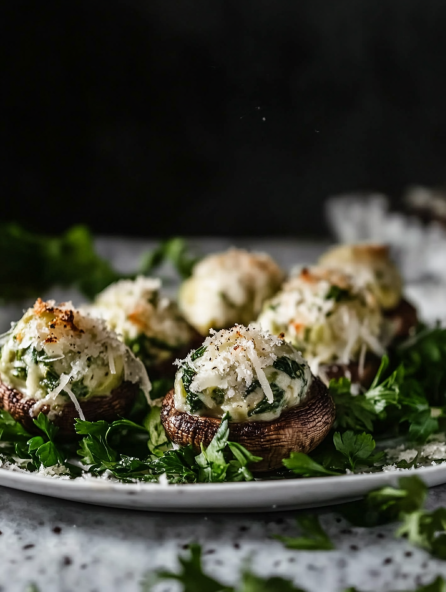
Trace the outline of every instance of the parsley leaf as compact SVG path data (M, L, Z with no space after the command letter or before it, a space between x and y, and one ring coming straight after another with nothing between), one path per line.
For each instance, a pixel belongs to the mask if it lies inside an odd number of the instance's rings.
M404 379L404 370L403 366L399 366L388 378L380 382L382 376L388 367L389 363L389 359L387 356L383 356L380 366L372 384L369 389L365 394L365 398L372 403L375 413L378 414L382 412L387 407L392 405L399 406L398 399L400 391L400 386Z
M364 499L344 505L341 512L351 523L357 526L373 526L390 523L399 520L402 515L407 515L418 511L422 508L426 498L427 492L426 484L417 476L400 477L398 488L387 486L371 492Z
M296 361L286 356L283 356L276 359L273 363L274 368L287 374L290 378L295 379L302 378L304 375L304 366L300 364Z
M336 428L373 431L373 422L376 418L376 412L373 403L367 399L364 395L359 395L353 396L351 393L351 381L343 377L339 379L331 379L329 386L329 391L335 403L336 409L336 417L334 427Z
M198 481L198 467L195 462L195 454L191 445L175 450L170 450L166 452L160 457L151 462L150 466L153 473L157 475L166 474L169 482L174 484L189 483L193 483Z
M157 456L162 456L164 452L170 448L171 446L163 426L160 420L161 408L153 406L143 423L149 434L148 447L151 453Z
M423 510L416 511L409 513L403 513L401 517L403 521L402 526L396 531L396 536L402 536L406 537L408 541L415 545L425 549L435 556L441 559L446 559L446 508L439 508L431 512Z
M396 355L398 361L404 365L407 376L419 382L431 405L438 406L444 406L446 402L446 329L438 326L431 328L421 325L417 329L416 334L408 339L397 348Z
M159 570L147 575L142 584L142 592L150 592L158 584L166 580L175 580L182 585L182 592L303 592L303 590L295 587L291 581L277 576L263 578L253 573L246 567L242 570L240 586L235 587L224 584L204 573L201 560L202 555L201 546L196 544L191 544L189 548L189 556L178 558L180 569L179 573L166 570Z
M315 461L309 455L299 452L292 452L289 458L282 461L285 467L297 474L306 477L312 477L340 475L341 473L332 471L327 469L323 466Z
M207 449L202 445L202 453L196 457L195 461L199 468L199 482L220 482L225 480L236 481L246 480L248 481L253 479L252 475L247 467L248 463L261 461L262 459L253 455L238 443L233 443L228 441L229 435L229 414L226 412L221 421L219 428ZM235 458L228 462L225 455L225 451L227 447Z
M0 409L0 438L2 441L15 442L22 442L30 438L31 436L20 423L13 419L13 417L6 411Z
M164 241L155 249L145 254L141 260L140 267L140 274L149 275L166 260L170 261L180 276L184 279L188 278L191 274L194 266L199 261L199 257L191 256L186 241L178 236Z
M260 462L263 457L254 456L245 448L241 444L234 442L228 442L229 448L236 460L230 460L227 472L228 481L249 481L253 480L253 476L247 465L250 463Z
M298 537L290 537L278 535L274 535L274 538L284 543L285 546L290 549L303 550L332 550L335 548L330 539L321 526L317 516L309 514L309 515L297 516L297 522L302 531L302 536Z
M300 588L296 588L293 583L293 582L287 579L277 576L270 577L265 579L253 573L246 568L242 573L240 589L239 587L237 592L305 592Z
M77 288L90 299L113 282L123 278L131 278L139 274L149 274L165 260L169 260L182 278L188 278L198 258L190 256L185 240L177 237L162 242L158 247L144 255L138 272L134 275L122 274L113 269L110 263L97 254L92 236L88 228L82 225L73 226L60 236L47 236L30 232L15 223L1 223L0 228L0 259L2 263L0 271L1 300L6 302L11 300L37 297L55 285Z
M370 466L383 459L384 453L373 454L376 445L375 441L371 435L366 433L356 434L350 430L341 434L337 431L333 437L333 442L337 451L338 451L348 460L351 470L355 470L356 464Z
M41 412L36 419L33 419L34 424L44 433L48 441L46 443L43 438L39 436L32 438L28 441L28 452L35 458L45 467L50 467L59 464L64 464L66 460L66 456L61 447L54 442L54 440L59 430L55 424L49 420L47 416Z
M213 578L205 574L203 571L201 560L202 551L200 546L196 544L191 544L189 548L189 557L177 557L181 568L179 573L165 570L160 570L148 575L143 583L143 590L149 592L158 583L165 580L175 580L181 583L183 592L231 592L235 589L224 585Z

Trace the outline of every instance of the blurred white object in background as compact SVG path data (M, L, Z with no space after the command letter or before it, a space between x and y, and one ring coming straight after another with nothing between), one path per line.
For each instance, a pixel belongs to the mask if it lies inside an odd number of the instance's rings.
M389 245L406 281L416 281L428 278L446 283L446 229L440 222L433 220L427 223L413 215L390 211L389 199L380 194L334 196L327 201L326 212L328 223L338 241L347 243L369 241L384 243Z

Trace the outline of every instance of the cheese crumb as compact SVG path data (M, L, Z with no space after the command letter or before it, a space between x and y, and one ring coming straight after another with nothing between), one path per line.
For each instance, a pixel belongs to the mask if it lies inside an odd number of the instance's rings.
M185 360L177 360L178 369L175 382L175 406L179 410L195 414L216 417L222 417L225 412L229 413L232 421L269 421L278 417L283 410L298 404L304 400L312 380L311 372L308 365L299 353L289 344L282 339L262 330L256 323L246 327L239 324L228 330L214 331L205 340L202 347L190 353Z

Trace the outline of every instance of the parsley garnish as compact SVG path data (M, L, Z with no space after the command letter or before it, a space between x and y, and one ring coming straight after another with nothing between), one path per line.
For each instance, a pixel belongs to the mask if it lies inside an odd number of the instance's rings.
M327 551L336 549L328 536L320 525L319 519L316 515L306 514L297 517L297 522L302 532L302 536L298 537L289 537L277 535L274 535L274 538L282 542L288 549L303 550L322 550Z
M181 584L183 592L305 592L299 588L295 587L291 581L277 576L263 578L253 573L246 567L242 570L240 585L236 587L226 585L203 572L201 559L202 553L200 545L191 544L189 548L189 556L177 558L180 565L180 571L158 570L147 575L143 583L143 592L150 592L157 584L166 580L175 580Z
M182 278L188 277L199 258L190 255L186 242L178 237L163 241L158 247L144 255L137 273L133 275L121 274L96 252L92 235L87 227L80 225L71 227L64 234L57 236L46 236L30 232L15 223L1 223L0 228L0 259L2 263L0 270L1 300L6 301L37 297L55 285L78 288L85 296L91 299L113 282L123 278L133 278L137 275L148 275L165 261L170 261L177 272Z

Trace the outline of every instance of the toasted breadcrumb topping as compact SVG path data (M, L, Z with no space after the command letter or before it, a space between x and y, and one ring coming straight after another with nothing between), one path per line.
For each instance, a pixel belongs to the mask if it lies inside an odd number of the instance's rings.
M22 318L3 339L0 357L0 378L5 384L20 391L25 398L35 399L38 403L31 409L34 415L45 405L59 407L71 399L78 409L80 418L82 413L78 400L96 395L107 395L123 381L138 383L148 398L151 387L145 368L124 343L119 340L116 334L107 328L104 321L83 314L69 302L56 305L55 301L44 302L39 298L33 307L27 310Z

